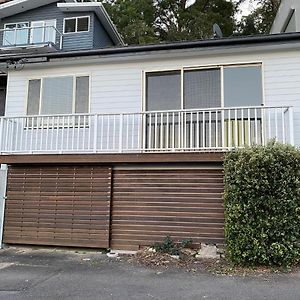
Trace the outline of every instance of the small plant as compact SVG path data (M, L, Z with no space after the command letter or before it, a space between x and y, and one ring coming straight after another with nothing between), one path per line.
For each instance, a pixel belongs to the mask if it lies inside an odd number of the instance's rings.
M157 252L170 254L171 255L180 255L181 253L181 249L190 247L192 245L192 241L191 239L187 239L182 241L181 244L176 244L169 235L164 238L163 242L158 242L153 245L153 247Z
M193 240L191 239L186 239L182 241L181 244L182 248L191 248L193 243Z

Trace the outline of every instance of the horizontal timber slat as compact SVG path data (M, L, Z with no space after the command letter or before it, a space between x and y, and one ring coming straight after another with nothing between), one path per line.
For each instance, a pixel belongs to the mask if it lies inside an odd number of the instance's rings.
M206 162L222 163L224 159L224 153L220 152L200 152L184 153L181 152L177 153L150 153L128 154L52 154L9 155L4 155L0 156L0 164L26 164L30 161L30 164L87 164L107 164L109 165L119 163L168 163L189 162L208 163Z
M196 246L202 242L220 244L224 244L224 220L223 193L224 189L222 168L166 169L161 169L139 169L115 170L113 174L112 218L111 233L111 248L116 249L136 250L162 240L164 236L169 235L177 241L191 238Z
M9 167L8 174L7 196L5 213L4 234L4 243L27 244L82 247L109 248L110 216L111 181L111 168L106 166L56 166L30 166L14 165Z

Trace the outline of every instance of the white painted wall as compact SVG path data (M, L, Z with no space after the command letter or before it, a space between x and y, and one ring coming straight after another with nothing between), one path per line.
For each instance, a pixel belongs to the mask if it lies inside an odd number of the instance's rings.
M262 62L263 66L263 72L265 96L265 105L269 106L278 105L295 106L295 132L296 144L300 146L300 51L286 51L267 52L259 54L220 55L191 57L187 57L179 59L166 59L162 60L156 59L134 62L104 63L102 59L90 64L49 68L42 68L30 70L28 65L21 71L9 71L6 114L8 116L24 116L26 112L27 84L29 79L42 76L46 76L76 74L91 74L91 113L121 113L138 112L142 111L143 87L143 71L173 69L192 66L200 66L230 64L257 62Z

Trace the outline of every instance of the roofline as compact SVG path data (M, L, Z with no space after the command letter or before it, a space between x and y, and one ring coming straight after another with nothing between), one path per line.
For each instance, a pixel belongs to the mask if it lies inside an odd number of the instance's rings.
M116 47L86 50L80 50L65 52L57 52L38 54L21 54L0 56L0 62L25 58L37 58L41 57L49 59L62 58L83 57L101 55L101 56L119 54L133 54L137 53L158 51L175 50L183 50L187 49L219 47L234 46L240 46L240 47L260 44L265 45L277 43L287 43L300 42L300 33L286 33L282 34L262 35L253 36L237 37L218 39L202 40L182 42L169 43L153 44L141 46L137 45L131 46Z
M14 15L32 8L30 8L33 5L34 8L41 7L41 6L49 4L54 2L57 0L42 0L44 1L38 0L14 0L0 4L0 14L1 18L6 18L6 17ZM15 6L19 7L19 9L16 13L15 8L16 10ZM6 12L4 16L2 16L3 9ZM28 7L29 4L29 8Z

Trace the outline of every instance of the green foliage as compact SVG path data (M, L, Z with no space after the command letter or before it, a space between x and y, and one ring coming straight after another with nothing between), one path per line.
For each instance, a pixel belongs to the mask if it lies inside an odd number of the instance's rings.
M252 0L257 5L256 9L248 15L243 17L240 23L238 24L239 30L243 35L264 34L268 34L270 31L281 1L282 0ZM246 0L240 0L240 4L245 1Z
M181 242L181 246L184 248L191 248L193 243L193 240L191 239L186 239Z
M212 29L213 24L217 23L221 26L225 36L231 35L235 28L235 22L234 17L236 10L236 6L233 1L221 0L196 0L193 4L189 5L187 0L103 0L104 5L116 26L127 44L142 44L155 43L165 41L175 41L190 40L206 38L211 38L213 34Z
M181 253L181 249L184 248L189 248L191 247L193 242L191 239L187 239L182 241L181 244L176 244L172 239L170 236L166 236L163 241L163 242L160 243L158 242L153 245L153 247L157 252L170 254L171 255L180 255Z
M207 38L211 38L213 34L212 27L214 23L218 23L222 29L224 36L229 36L233 33L235 26L234 16L236 7L232 1L220 0L196 0L192 5L187 6L187 0L158 0L156 7L157 14L156 25L156 30L161 40L166 41L174 41L191 40Z
M159 41L159 38L156 36L154 23L156 18L156 12L153 0L111 0L104 3L105 7L121 35L123 36L124 40L127 44L141 44L154 43Z
M229 256L233 263L244 265L277 265L290 266L300 261L300 152L293 147L272 142L265 146L255 146L244 149L232 151L226 155L224 166L225 178L225 230L227 249Z
M158 242L153 245L153 248L158 252L163 253L167 253L171 255L178 255L180 254L180 250L171 238L170 236L166 236L163 241L163 242L160 243Z

